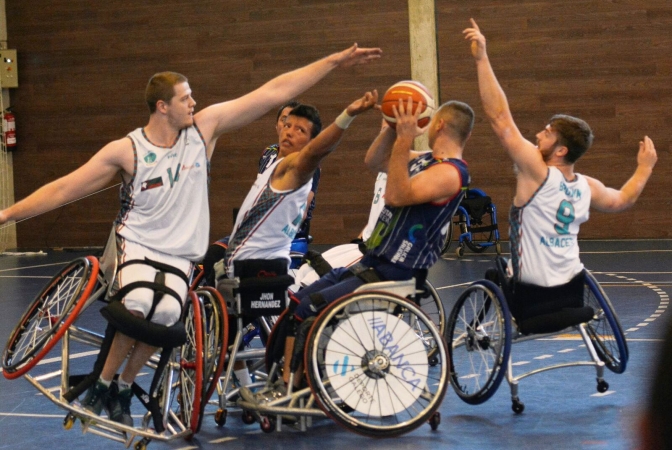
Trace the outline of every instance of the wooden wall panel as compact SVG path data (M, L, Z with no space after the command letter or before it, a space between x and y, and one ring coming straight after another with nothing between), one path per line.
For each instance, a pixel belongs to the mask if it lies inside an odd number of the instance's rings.
M564 113L581 117L590 124L595 134L594 145L576 165L576 171L599 178L608 186L619 188L634 173L638 143L646 133L654 140L660 158L654 173L637 205L630 210L616 215L592 212L590 221L582 227L581 238L672 238L670 210L672 182L669 160L672 141L672 130L669 125L672 118L672 65L668 56L672 51L669 29L672 24L672 4L668 1L617 1L571 0L560 2L523 0L519 1L476 1L437 0L437 18L442 102L455 97L474 106L477 120L472 139L465 153L473 174L473 185L486 191L498 207L500 228L506 231L515 181L509 160L484 117L478 93L475 65L462 34L472 16L477 21L487 40L488 52L496 74L507 95L515 119L523 135L532 141L554 113Z
M330 0L229 1L183 0L133 2L118 0L104 4L81 0L24 0L7 4L9 47L18 49L20 88L12 91L20 146L14 157L17 199L25 196L39 186L80 166L107 142L119 138L148 120L142 92L150 75L161 70L175 70L188 76L199 108L246 93L276 75L308 63L357 41L361 45L383 47L385 57L373 65L334 72L298 99L318 106L326 124L364 90L376 88L382 93L390 84L410 76L407 0L334 1ZM617 188L633 173L638 139L646 133L653 138L659 153L659 164L637 207L618 216L595 213L581 232L584 238L670 238L669 211L671 184L669 157L671 148L672 48L672 3L661 0L571 0L560 2L521 0L436 0L441 92L441 100L458 99L471 104L477 113L477 124L465 155L473 174L473 185L485 190L498 205L500 226L506 238L507 216L515 182L509 162L484 119L478 95L474 63L461 33L473 16L487 35L490 55L522 133L531 139L553 113L561 112L580 116L590 123L596 134L595 145L577 166L577 170L597 177ZM356 235L366 222L375 177L362 168L364 151L377 132L380 116L370 113L354 122L338 150L326 160L312 230L316 243L342 243ZM257 158L263 148L275 140L273 111L256 122L220 138L212 163L211 206L211 238L227 235L232 225L231 210L240 205L254 178ZM21 248L102 246L119 207L115 188L18 225L18 241Z
M24 0L7 4L9 45L17 49L21 75L20 88L12 91L20 142L15 157L16 196L20 199L47 182L65 174L87 161L101 146L146 123L148 114L143 98L145 84L153 73L169 69L188 75L198 108L245 94L273 77L353 44L384 47L385 58L369 66L336 71L298 99L319 107L325 124L330 123L344 107L368 89L384 90L396 81L410 77L406 0L351 2L323 0L239 1L170 0L137 2L125 0L111 2ZM316 243L342 243L356 236L366 223L375 177L363 168L364 152L379 129L379 115L370 113L354 122L337 151L324 164L313 233ZM275 142L275 110L254 123L220 138L212 163L210 194L212 210L211 235L214 240L231 232L232 209L239 206L255 178L258 157L266 146ZM88 199L18 224L18 239L20 248L103 246L119 205L115 188Z

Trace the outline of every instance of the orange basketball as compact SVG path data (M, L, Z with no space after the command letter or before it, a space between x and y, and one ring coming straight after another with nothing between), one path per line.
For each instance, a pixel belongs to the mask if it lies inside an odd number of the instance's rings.
M418 82L410 80L406 80L397 83L390 87L386 92L383 97L381 105L381 111L385 120L392 128L396 128L396 119L394 115L393 106L398 106L400 97L406 103L409 96L413 99L413 112L421 101L423 105L421 114L418 119L418 126L422 128L428 124L435 109L435 105L433 97L429 90L422 84Z

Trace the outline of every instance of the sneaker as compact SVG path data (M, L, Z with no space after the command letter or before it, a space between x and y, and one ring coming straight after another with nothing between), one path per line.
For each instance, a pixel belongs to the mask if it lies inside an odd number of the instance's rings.
M246 386L240 387L239 393L244 401L258 405L270 402L287 395L287 390L283 380L278 380L273 386L265 387L254 393Z
M107 402L105 406L109 416L110 420L117 422L130 427L133 427L133 420L131 416L130 406L133 394L131 389L129 388L119 391L118 385L115 381L111 386L111 387Z
M81 405L87 410L99 416L108 399L110 388L99 380L94 383L94 385L89 388Z

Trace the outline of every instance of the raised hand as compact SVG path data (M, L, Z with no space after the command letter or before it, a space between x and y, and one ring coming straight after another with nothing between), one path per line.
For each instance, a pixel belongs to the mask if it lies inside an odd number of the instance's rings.
M639 166L644 166L653 169L657 161L657 154L654 145L652 141L648 136L644 136L644 140L639 142L639 149L637 157L637 162Z
M358 99L351 104L347 108L347 115L354 116L373 108L380 109L380 107L377 103L378 99L378 93L376 89L372 91L366 92L364 96Z
M466 28L463 32L465 39L471 41L471 48L472 56L477 60L479 60L486 56L486 40L484 36L480 31L478 26L472 17L470 20L472 27Z
M331 55L335 64L340 67L350 67L355 65L366 64L380 58L382 54L382 50L379 48L359 48L356 42L353 46L338 53Z

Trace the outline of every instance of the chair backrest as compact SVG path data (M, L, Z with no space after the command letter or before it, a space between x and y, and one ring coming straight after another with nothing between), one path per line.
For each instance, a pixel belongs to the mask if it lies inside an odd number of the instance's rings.
M234 261L234 272L239 281L237 291L240 296L242 314L252 317L279 315L286 308L288 299L287 290L294 282L294 278L287 274L287 260L283 258L269 260L250 260Z

